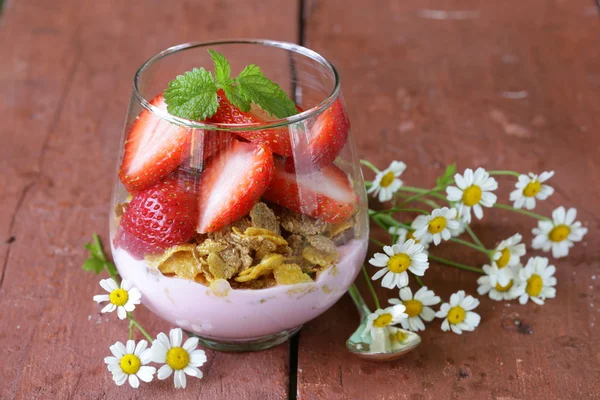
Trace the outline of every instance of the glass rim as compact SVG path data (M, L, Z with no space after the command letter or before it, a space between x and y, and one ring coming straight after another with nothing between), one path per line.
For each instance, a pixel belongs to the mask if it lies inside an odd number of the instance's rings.
M340 90L340 81L338 73L332 63L315 51L293 43L287 42L263 39L222 39L224 40L191 42L184 43L170 47L156 54L143 63L135 73L133 83L133 91L135 96L144 108L160 118L174 124L189 128L211 130L234 131L243 131L258 130L281 127L297 123L322 113L336 100ZM158 61L172 54L195 48L231 44L237 44L258 45L282 49L307 57L319 63L327 68L333 73L334 85L330 94L318 104L311 108L289 117L269 121L265 123L232 124L224 123L208 123L190 120L172 115L151 104L149 100L141 94L138 84L145 70Z

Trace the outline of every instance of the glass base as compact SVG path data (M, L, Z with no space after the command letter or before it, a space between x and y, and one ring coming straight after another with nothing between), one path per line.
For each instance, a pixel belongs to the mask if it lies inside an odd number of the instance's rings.
M271 335L260 337L252 340L244 341L224 341L206 338L191 332L186 332L190 336L194 336L198 337L201 344L208 348L219 351L228 352L249 352L265 350L276 346L283 343L300 330L303 325L301 325L291 329Z

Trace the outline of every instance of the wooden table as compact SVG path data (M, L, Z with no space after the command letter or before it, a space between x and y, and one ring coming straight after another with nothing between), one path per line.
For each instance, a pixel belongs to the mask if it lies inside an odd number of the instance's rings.
M39 399L95 398L248 399L600 399L599 269L600 247L596 209L600 195L598 152L600 144L600 30L598 10L592 0L550 1L405 0L237 1L229 0L153 1L8 0L0 17L0 200L0 398ZM481 300L482 325L474 332L460 336L441 332L436 322L423 334L424 345L405 359L387 364L372 364L349 355L343 341L357 325L357 316L347 296L326 313L305 326L295 341L255 355L209 352L203 381L192 381L187 391L174 391L171 380L147 385L137 390L115 387L102 361L111 343L124 339L126 327L111 316L100 315L90 296L98 291L97 281L79 268L85 256L83 245L93 232L106 232L109 201L120 137L134 71L148 57L172 44L227 37L262 37L301 43L320 52L338 65L360 154L384 168L392 159L401 159L410 166L405 176L407 183L430 185L444 165L456 161L460 170L471 166L526 171L556 170L555 194L538 209L547 214L559 204L575 206L590 231L583 244L577 244L569 258L557 261L558 295L543 307ZM521 230L529 242L533 221L494 210L474 228L488 245ZM433 264L425 282L445 298L459 286L474 294L476 285L473 274ZM138 316L153 334L170 328L143 309ZM444 254L482 263L472 254L445 247ZM512 183L505 181L500 197L505 200Z

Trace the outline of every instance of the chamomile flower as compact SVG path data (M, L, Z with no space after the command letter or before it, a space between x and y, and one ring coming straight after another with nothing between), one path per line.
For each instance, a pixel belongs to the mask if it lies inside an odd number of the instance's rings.
M492 191L498 189L498 182L486 172L484 168L479 168L473 172L473 170L468 168L463 175L456 174L454 178L457 186L449 186L446 188L447 194L447 199L452 202L456 202L456 207L459 212L459 218L469 224L471 220L471 208L478 219L482 219L483 215L483 211L482 206L487 207L492 207L495 203L498 197Z
M465 291L461 290L451 295L449 303L442 303L440 310L436 313L436 317L445 319L444 320L441 326L443 331L451 330L455 333L460 334L464 331L472 331L480 324L480 315L472 311L474 309L479 305L479 300L469 295L465 295Z
M405 163L398 161L393 161L387 169L378 172L367 193L373 193L373 196L378 198L381 203L392 199L394 193L400 189L403 184L402 180L398 179L399 177L406 169Z
M439 296L436 296L434 292L423 286L413 295L411 289L408 287L401 288L399 294L400 299L390 299L389 303L393 305L400 304L404 305L406 309L407 318L400 321L403 328L407 330L416 331L424 330L425 326L423 320L430 322L435 318L435 311L429 307L438 304L441 300Z
M491 274L487 274L492 278L491 284L495 286L497 282L500 286L506 286L513 277L513 272L508 267L512 267L520 264L520 257L526 254L525 244L521 243L522 237L519 233L514 235L500 242L500 243L496 248L492 257Z
M457 216L457 210L454 208L443 207L432 211L431 215L415 220L412 227L415 229L414 237L421 241L429 242L433 241L436 246L443 240L449 240L452 236L452 231L459 229L460 226L459 221L456 220Z
M554 275L556 269L553 265L549 265L549 258L541 257L531 257L528 261L525 267L521 269L519 275L520 281L518 285L514 286L511 290L514 298L518 297L520 304L526 304L530 298L535 304L543 305L546 298L554 298L556 295L556 290L554 287L557 281Z
M489 265L484 265L482 268L486 275L479 277L477 281L479 285L477 291L479 295L488 294L491 299L496 301L507 300L511 300L515 298L514 292L510 290L515 286L515 282L519 283L519 271L522 267L520 265L508 266L499 271L506 271L505 276L509 279L505 285L500 285L498 277L493 274L498 274L498 269L495 269Z
M405 306L400 304L382 309L378 309L374 312L368 315L367 319L367 323L362 333L363 340L365 339L370 335L373 340L377 338L378 335L383 333L388 334L388 327L398 324L403 319L407 318L407 314L405 312Z
M527 176L523 174L519 175L518 180L515 186L516 188L510 195L509 199L514 202L514 208L524 208L530 210L534 209L536 205L536 200L545 200L554 193L554 189L544 183L554 175L554 171L547 171L541 173L539 176L530 172Z
M151 349L147 348L147 344L146 340L141 340L136 345L134 340L128 340L126 345L118 341L109 348L113 356L105 357L104 361L107 365L108 370L112 373L114 382L120 387L128 380L131 387L138 388L141 380L145 382L151 382L156 372L156 368L151 366L146 365L152 360L151 353Z
M182 347L182 331L180 328L170 329L169 337L164 333L159 333L152 345L152 361L165 364L158 371L157 377L161 380L168 379L174 372L174 385L176 389L186 387L186 374L200 379L204 376L198 367L202 366L207 360L204 350L196 349L199 341L197 337L188 338Z
M415 230L411 228L412 229L408 229L401 227L397 227L393 226L388 228L389 234L397 237L396 244L402 244L409 239L414 239L415 243L423 245L426 255L430 243L421 241L417 239L415 239L414 234ZM425 217L426 216L421 215L416 218Z
M382 268L372 276L372 280L377 280L383 276L382 283L383 287L391 289L395 287L401 288L408 285L409 278L407 270L418 276L423 276L429 265L423 246L416 243L414 239L410 239L402 244L395 244L392 246L383 246L384 253L377 253L368 261L372 265Z
M98 303L109 301L109 303L100 311L103 313L117 311L118 318L122 320L126 318L127 314L135 309L135 305L140 304L141 298L141 293L137 288L133 287L131 282L126 279L122 280L120 288L112 278L99 280L100 286L110 294L95 295L92 299Z
M554 258L559 258L567 256L574 243L582 240L583 236L587 233L588 229L582 226L581 222L575 220L578 211L574 208L567 210L561 206L554 210L552 214L552 221L538 221L538 227L533 228L532 232L535 236L532 242L533 249L541 249L546 252L552 250L552 254Z

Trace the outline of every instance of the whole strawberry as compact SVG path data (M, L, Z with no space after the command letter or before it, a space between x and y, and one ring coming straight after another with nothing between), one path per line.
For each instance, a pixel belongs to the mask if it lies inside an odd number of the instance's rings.
M189 241L195 234L198 217L198 206L196 184L194 177L176 170L163 181L155 184L147 189L137 192L127 207L121 219L120 225L116 240L116 246L125 249L136 259L141 259L147 254L159 253L170 247Z

